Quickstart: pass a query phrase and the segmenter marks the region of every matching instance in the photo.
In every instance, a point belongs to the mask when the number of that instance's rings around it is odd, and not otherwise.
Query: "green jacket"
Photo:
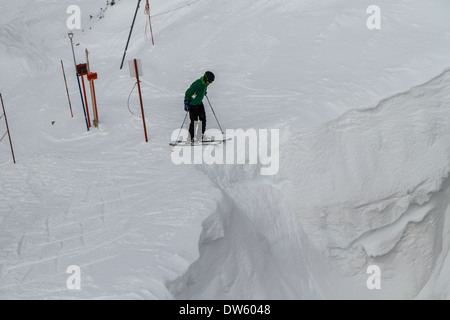
[[[194,106],[199,105],[201,105],[204,97],[207,92],[207,86],[208,86],[204,80],[204,77],[201,77],[201,78],[195,81],[186,92],[184,100],[190,101],[190,105]]]

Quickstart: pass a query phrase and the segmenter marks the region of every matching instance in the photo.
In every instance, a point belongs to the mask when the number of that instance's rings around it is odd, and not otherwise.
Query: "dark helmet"
[[[209,71],[208,71],[204,74],[204,78],[205,82],[207,82],[212,83],[215,79],[215,77],[213,73]]]

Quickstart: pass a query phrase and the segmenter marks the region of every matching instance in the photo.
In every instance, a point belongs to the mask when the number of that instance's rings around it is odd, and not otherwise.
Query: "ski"
[[[179,142],[173,142],[168,145],[173,146],[200,146],[213,145],[217,145],[221,143],[221,141],[207,141],[200,143],[201,142],[196,142],[192,143],[187,141],[181,141]]]
[[[193,144],[189,141],[178,141],[169,143],[170,146],[192,146],[211,145],[217,145],[224,142],[231,140],[231,138],[227,138],[225,139],[221,139],[203,140],[201,143],[196,141]]]

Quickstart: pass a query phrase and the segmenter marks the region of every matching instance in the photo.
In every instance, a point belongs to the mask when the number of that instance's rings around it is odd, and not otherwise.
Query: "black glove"
[[[189,100],[185,100],[184,103],[184,110],[187,112],[189,112],[190,107],[189,103],[191,102]]]

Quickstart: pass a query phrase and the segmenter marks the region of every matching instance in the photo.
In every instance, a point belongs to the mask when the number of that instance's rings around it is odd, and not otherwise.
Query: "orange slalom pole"
[[[98,111],[96,97],[95,91],[94,80],[92,80],[93,96],[95,107],[95,114],[97,122],[97,123],[99,122]]]

